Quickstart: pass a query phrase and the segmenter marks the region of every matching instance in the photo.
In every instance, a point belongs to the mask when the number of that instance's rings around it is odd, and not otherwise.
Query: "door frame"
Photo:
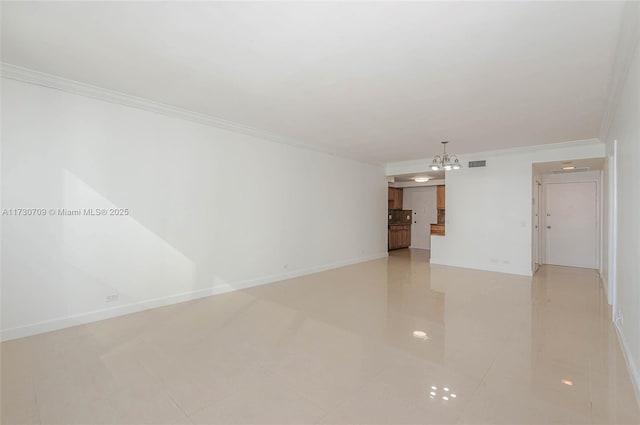
[[[542,185],[540,176],[534,174],[533,179],[533,185],[532,190],[533,192],[532,203],[532,272],[535,274],[542,264],[541,244],[542,240],[541,230],[543,210],[542,209]]]
[[[609,304],[611,305],[612,319],[614,322],[617,318],[617,263],[616,259],[617,255],[617,233],[618,229],[617,216],[617,140],[613,140],[611,155],[609,155],[608,171],[609,175],[608,184],[608,190],[609,194],[608,199],[608,206],[609,210],[608,219],[609,219],[608,226],[608,253],[603,255],[608,255],[608,276],[606,277],[608,289],[607,293]]]

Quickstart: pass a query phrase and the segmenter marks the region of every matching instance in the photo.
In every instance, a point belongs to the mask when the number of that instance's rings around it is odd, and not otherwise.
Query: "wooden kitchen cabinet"
[[[438,185],[437,188],[437,209],[445,209],[445,186],[443,185]]]
[[[388,249],[389,251],[395,249],[399,246],[399,242],[398,237],[399,233],[394,230],[390,227],[388,233]]]
[[[411,241],[411,224],[405,225],[390,225],[388,235],[388,249],[391,250],[410,247]]]
[[[404,247],[408,248],[411,244],[411,226],[409,225],[403,227],[405,228],[401,230],[400,241],[400,242],[403,248]]]
[[[388,187],[388,209],[403,209],[403,188],[398,188]]]
[[[439,224],[431,224],[430,227],[431,231],[431,235],[435,235],[444,236],[445,234],[445,225]]]

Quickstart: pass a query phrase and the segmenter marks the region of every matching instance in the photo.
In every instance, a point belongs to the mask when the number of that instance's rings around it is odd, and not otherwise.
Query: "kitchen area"
[[[445,201],[446,193],[444,180],[430,182],[430,184],[419,184],[421,180],[427,177],[397,176],[388,188],[388,251],[407,248],[430,249],[430,236],[445,236]]]

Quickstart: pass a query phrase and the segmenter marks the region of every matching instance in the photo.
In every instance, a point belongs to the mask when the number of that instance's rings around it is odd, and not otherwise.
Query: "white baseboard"
[[[630,376],[636,397],[636,401],[640,407],[640,375],[636,366],[634,363],[632,354],[630,351],[623,332],[620,328],[616,322],[614,325],[622,351]]]
[[[511,274],[531,277],[533,274],[532,270],[528,269],[524,270],[518,270],[506,267],[499,267],[501,266],[494,267],[483,265],[475,265],[465,264],[441,260],[437,258],[431,258],[430,261],[431,264],[462,268],[477,270],[487,271],[500,273]]]
[[[124,315],[164,306],[175,304],[213,295],[234,291],[293,278],[355,264],[388,257],[388,252],[350,259],[269,276],[221,285],[215,285],[211,287],[128,304],[120,306],[92,311],[76,315],[59,318],[23,326],[0,330],[0,342],[34,335]]]
[[[608,305],[612,305],[612,303],[609,296],[609,287],[608,282],[606,276],[603,275],[602,272],[599,272],[599,275],[603,291],[604,291],[605,296]]]

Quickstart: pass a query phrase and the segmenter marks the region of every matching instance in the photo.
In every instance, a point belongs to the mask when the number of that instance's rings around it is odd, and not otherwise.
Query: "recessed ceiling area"
[[[445,179],[445,171],[428,171],[428,172],[408,174],[393,176],[395,182],[414,182],[416,178],[427,177],[431,180],[440,180]]]
[[[440,140],[449,140],[452,153],[463,153],[598,138],[611,78],[623,4],[618,2],[94,2],[7,2],[2,2],[1,56],[3,62],[179,107],[252,128],[295,144],[304,145],[329,153],[379,163],[430,157],[441,152]]]
[[[539,175],[567,172],[567,173],[585,171],[598,171],[603,169],[605,162],[605,158],[592,158],[588,159],[584,159],[567,161],[561,161],[538,163],[533,164],[533,170],[534,174]]]

